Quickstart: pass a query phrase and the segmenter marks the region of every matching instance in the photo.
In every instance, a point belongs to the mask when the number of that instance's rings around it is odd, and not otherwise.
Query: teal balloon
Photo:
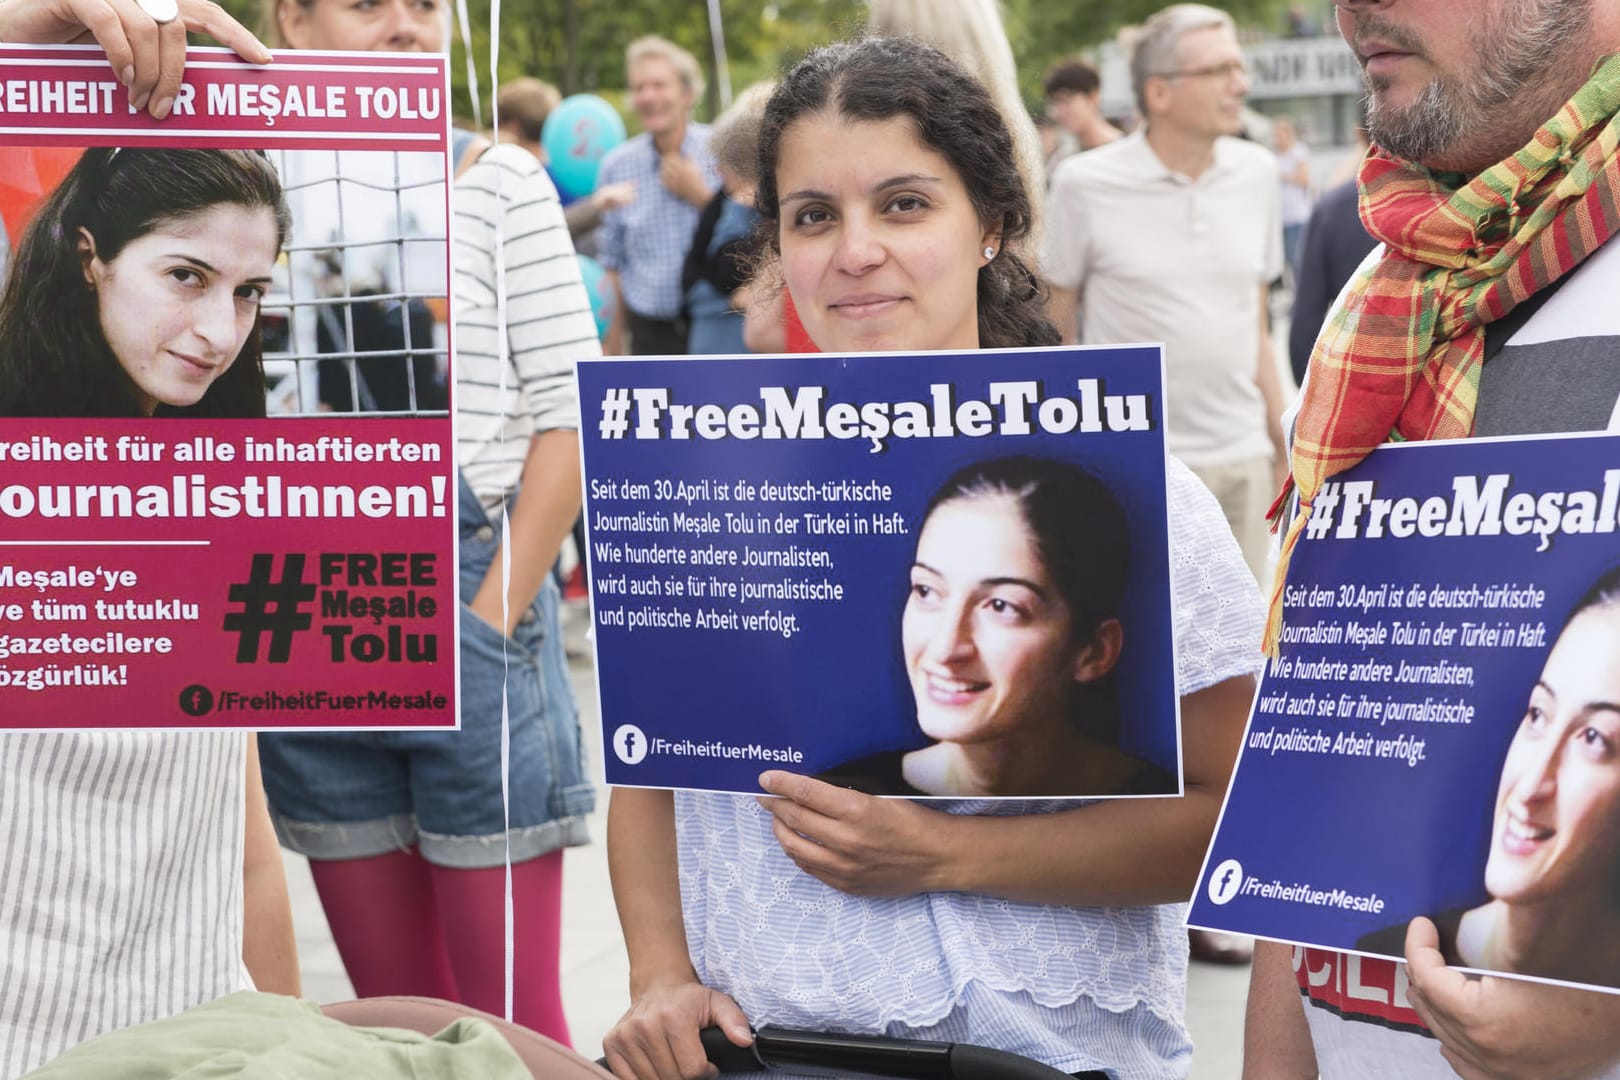
[[[607,152],[625,141],[626,129],[617,111],[605,99],[589,94],[577,94],[564,99],[548,116],[542,128],[542,145],[548,157],[551,172],[561,193],[569,199],[584,197],[595,190],[600,161]]]
[[[580,270],[589,299],[599,338],[605,337],[613,316],[616,299],[614,292],[607,280],[605,270],[595,259],[585,255],[576,255]]]

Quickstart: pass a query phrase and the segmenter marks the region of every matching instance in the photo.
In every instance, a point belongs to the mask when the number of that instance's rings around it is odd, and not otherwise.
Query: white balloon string
[[[467,0],[456,0],[455,8],[461,36],[463,41],[472,113],[475,127],[482,129],[480,89],[473,49],[470,15]],[[491,25],[492,39],[498,22],[492,13]]]

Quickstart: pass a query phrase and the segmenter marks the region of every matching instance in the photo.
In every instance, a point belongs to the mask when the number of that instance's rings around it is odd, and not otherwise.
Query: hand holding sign
[[[146,108],[157,120],[167,116],[179,91],[184,68],[187,30],[206,34],[253,63],[269,63],[272,55],[256,37],[212,0],[179,0],[177,17],[155,7],[149,8],[132,0],[13,0],[0,6],[0,41],[16,44],[98,43],[105,50],[114,73],[128,90],[131,104],[137,109]]]
[[[1405,946],[1412,1005],[1441,1042],[1443,1056],[1464,1080],[1521,1080],[1532,1077],[1588,1078],[1600,1075],[1620,1058],[1620,996],[1492,977],[1474,978],[1447,966],[1441,954],[1437,929],[1427,918],[1417,918],[1410,925]]]
[[[905,896],[934,890],[942,885],[939,875],[945,861],[949,816],[907,800],[885,799],[838,787],[806,776],[774,770],[764,773],[759,780],[766,792],[779,798],[759,798],[760,804],[773,815],[773,831],[784,852],[804,871],[844,893],[869,896]]]

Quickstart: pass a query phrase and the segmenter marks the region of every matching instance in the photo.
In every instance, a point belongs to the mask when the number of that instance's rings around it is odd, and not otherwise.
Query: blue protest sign
[[[754,792],[765,768],[785,768],[882,794],[1011,796],[1175,794],[1180,786],[1178,717],[1170,623],[1161,359],[1156,346],[910,355],[607,359],[579,364],[592,604],[609,783]]]
[[[1408,921],[1419,914],[1435,919],[1448,961],[1461,967],[1591,985],[1620,986],[1620,533],[1620,441],[1610,435],[1401,445],[1382,448],[1320,492],[1289,568],[1280,652],[1262,681],[1231,790],[1190,913],[1189,923],[1301,944],[1399,958]]]

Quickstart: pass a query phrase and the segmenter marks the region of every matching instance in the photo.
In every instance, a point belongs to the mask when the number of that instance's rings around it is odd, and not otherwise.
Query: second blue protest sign
[[[1280,652],[1263,678],[1230,794],[1193,905],[1190,923],[1301,944],[1400,958],[1411,918],[1433,918],[1447,962],[1466,968],[1586,985],[1620,987],[1620,442],[1607,435],[1387,446],[1325,486],[1314,502],[1285,584]]]

